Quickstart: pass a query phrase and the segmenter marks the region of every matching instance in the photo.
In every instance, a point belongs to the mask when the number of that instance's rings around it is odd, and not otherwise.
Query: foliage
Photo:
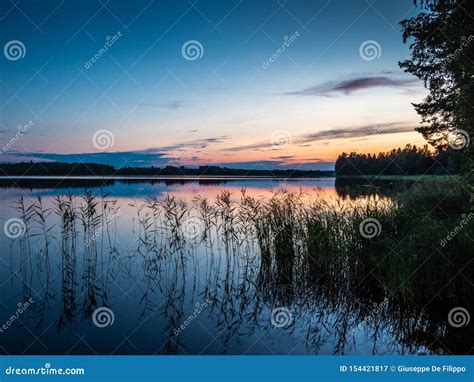
[[[408,144],[405,148],[394,149],[388,152],[381,152],[376,155],[372,154],[342,153],[338,158],[335,165],[336,175],[414,175],[451,174],[456,173],[459,169],[459,154],[448,150],[440,152],[436,154],[431,152],[426,145],[422,149]]]
[[[34,163],[32,162],[23,162],[21,163],[0,163],[0,175],[5,176],[115,176],[211,176],[260,176],[289,178],[306,177],[318,177],[333,176],[334,172],[332,171],[280,169],[274,170],[258,170],[234,169],[217,166],[200,166],[196,168],[168,166],[161,168],[152,166],[150,167],[126,167],[117,169],[111,165],[107,165],[94,163],[71,163],[49,162]]]
[[[415,4],[422,5],[422,11],[415,17],[401,21],[404,42],[411,41],[412,54],[410,59],[400,62],[400,66],[410,73],[423,80],[429,94],[422,102],[414,105],[415,109],[422,118],[422,126],[417,129],[429,142],[439,149],[445,149],[448,145],[449,141],[458,129],[465,130],[471,137],[474,121],[474,2],[470,0],[434,0],[429,1],[415,1]],[[472,167],[472,144],[464,153],[465,167]]]

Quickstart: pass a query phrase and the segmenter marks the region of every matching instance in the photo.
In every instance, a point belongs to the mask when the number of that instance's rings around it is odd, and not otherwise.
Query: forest
[[[336,176],[380,175],[444,175],[453,174],[459,172],[461,162],[461,158],[460,154],[449,150],[445,150],[434,152],[430,151],[427,144],[420,148],[414,145],[407,144],[404,148],[393,149],[387,152],[380,152],[377,154],[342,153],[337,159],[335,165]]]
[[[297,178],[306,177],[311,178],[333,176],[334,171],[304,170],[285,169],[283,170],[261,170],[233,169],[217,166],[200,166],[195,168],[185,167],[166,166],[162,168],[158,167],[131,167],[115,168],[114,166],[94,163],[27,162],[19,163],[0,163],[0,176],[13,176],[17,177],[26,176],[223,176],[242,177],[249,176],[283,178]]]

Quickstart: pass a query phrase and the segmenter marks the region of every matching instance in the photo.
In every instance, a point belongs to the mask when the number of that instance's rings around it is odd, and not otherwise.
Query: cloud
[[[379,76],[373,77],[367,76],[369,77],[360,77],[342,81],[332,81],[311,87],[296,91],[287,92],[283,95],[302,96],[331,96],[339,94],[343,94],[348,95],[354,92],[366,89],[375,88],[403,88],[412,85],[418,81],[415,79],[392,79],[386,76]]]
[[[170,102],[164,103],[143,102],[137,103],[130,103],[130,105],[135,106],[142,107],[161,108],[165,108],[173,110],[175,110],[185,105],[184,101],[175,100]]]
[[[220,163],[219,166],[235,169],[240,169],[267,170],[274,170],[278,169],[283,170],[293,169],[306,170],[315,170],[334,171],[334,162],[315,161],[309,160],[308,162],[300,163],[286,163],[278,161],[266,160],[268,161],[254,161],[240,162]]]
[[[80,163],[95,163],[111,165],[117,168],[124,167],[163,167],[167,165],[177,166],[175,158],[170,158],[164,153],[153,153],[148,150],[144,150],[139,152],[133,152],[129,151],[123,152],[88,153],[70,154],[46,153],[8,153],[8,158],[2,157],[8,162],[20,162],[24,161],[45,162]],[[263,170],[286,169],[325,170],[334,170],[334,162],[325,162],[317,158],[305,160],[305,163],[298,163],[295,157],[294,162],[291,156],[278,157],[274,160],[238,162],[226,162],[218,163],[214,162],[211,164],[236,169],[258,169]],[[201,159],[193,155],[190,159],[196,161]]]
[[[106,164],[118,167],[125,167],[129,166],[134,167],[164,166],[169,164],[176,165],[185,154],[188,149],[194,149],[205,148],[212,144],[221,143],[230,138],[229,136],[224,136],[195,139],[192,137],[187,141],[172,145],[145,149],[134,151],[106,152],[80,153],[68,154],[52,153],[30,152],[23,153],[19,152],[8,152],[8,156],[1,157],[0,160],[17,162],[20,161],[53,161],[70,163],[74,162]],[[196,160],[195,156],[190,160]]]
[[[294,156],[290,155],[283,155],[274,157],[270,158],[272,159],[281,160],[285,161],[283,160],[290,160],[295,158]]]
[[[155,153],[144,151],[135,152],[131,151],[117,152],[85,153],[70,154],[48,153],[36,153],[32,152],[28,153],[8,153],[9,160],[17,162],[18,161],[49,161],[71,163],[95,163],[111,165],[118,167],[136,166],[139,167],[164,165],[170,160],[166,158],[166,153]]]
[[[347,138],[357,138],[377,134],[381,135],[386,134],[393,134],[414,131],[414,125],[400,122],[392,122],[394,123],[377,124],[373,124],[362,126],[355,128],[340,128],[305,134],[297,137],[296,142],[299,143],[309,143],[323,140]]]
[[[199,149],[205,148],[212,144],[222,143],[231,138],[229,136],[225,136],[213,137],[201,139],[194,139],[194,135],[188,139],[188,141],[177,144],[162,147],[152,150],[157,150],[166,152],[171,151],[184,151],[189,148],[201,148]]]
[[[413,124],[402,122],[391,122],[393,123],[374,124],[366,125],[354,128],[344,127],[312,133],[303,134],[293,137],[292,143],[299,146],[308,147],[312,143],[326,140],[356,138],[378,134],[379,135],[401,133],[414,131],[414,127]],[[230,152],[245,150],[260,150],[264,149],[271,150],[278,150],[274,146],[271,141],[265,141],[252,144],[233,147],[223,149],[223,151],[232,151]]]

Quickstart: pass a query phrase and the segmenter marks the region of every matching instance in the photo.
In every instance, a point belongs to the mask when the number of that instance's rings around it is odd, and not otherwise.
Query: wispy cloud
[[[185,101],[174,100],[176,101],[172,101],[164,103],[145,102],[135,103],[130,103],[130,105],[135,106],[141,107],[158,108],[164,108],[168,109],[175,110],[185,105]]]
[[[300,90],[283,93],[284,95],[297,96],[333,96],[339,94],[343,94],[348,95],[354,92],[366,89],[375,88],[403,88],[414,84],[418,81],[415,79],[392,79],[386,76],[379,76],[373,77],[367,76],[369,77],[359,77],[343,81],[332,81]]]
[[[368,136],[375,134],[393,134],[414,131],[414,126],[411,124],[400,122],[393,122],[391,123],[366,125],[355,128],[350,128],[346,127],[333,129],[314,133],[310,133],[299,136],[296,140],[296,143],[310,143],[323,140],[347,138],[356,138]]]
[[[236,169],[244,169],[267,170],[283,169],[316,170],[327,170],[331,171],[334,170],[334,162],[329,162],[317,160],[306,160],[300,163],[298,162],[294,162],[290,163],[282,161],[276,160],[264,160],[262,161],[232,162],[228,163],[220,163],[219,165],[223,167],[231,168]]]
[[[172,145],[160,147],[152,150],[157,150],[166,152],[179,150],[182,151],[188,148],[199,148],[201,149],[206,148],[212,144],[222,143],[230,139],[230,136],[224,136],[212,137],[208,138],[194,139],[194,136],[190,137],[187,141],[180,143]]]
[[[413,124],[402,122],[393,122],[391,123],[373,124],[361,126],[354,128],[344,127],[321,131],[313,133],[309,133],[303,134],[293,137],[292,142],[294,144],[305,147],[309,146],[313,143],[327,140],[338,139],[356,138],[379,134],[379,135],[400,133],[414,131],[414,127]],[[270,140],[269,141],[259,142],[252,144],[227,148],[223,151],[260,150],[264,149],[271,150],[277,150]]]

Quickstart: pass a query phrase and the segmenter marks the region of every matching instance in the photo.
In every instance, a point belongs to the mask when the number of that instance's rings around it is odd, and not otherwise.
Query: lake
[[[389,212],[401,191],[410,187],[410,183],[387,182],[376,186],[330,178],[293,180],[220,178],[180,179],[110,178],[29,178],[0,180],[1,203],[0,216],[5,232],[0,238],[0,324],[5,322],[0,333],[0,351],[9,354],[361,354],[410,354],[463,353],[462,331],[453,333],[446,322],[446,309],[452,305],[451,301],[444,307],[435,294],[422,305],[390,289],[388,283],[370,271],[355,275],[351,267],[360,261],[338,256],[340,243],[335,239],[330,261],[308,261],[308,252],[316,253],[323,240],[319,235],[314,242],[305,241],[312,232],[306,222],[325,222],[328,227],[331,210],[343,214],[356,206],[377,205]],[[380,257],[395,256],[393,247],[379,250]],[[336,228],[334,238],[347,234],[345,229]],[[445,289],[436,294],[449,299],[450,290]],[[292,220],[276,220],[282,213]],[[435,339],[446,338],[444,346]],[[309,217],[309,210],[320,215]],[[353,237],[361,235],[356,228]],[[344,216],[339,224],[347,224]],[[427,256],[433,250],[426,247]]]

